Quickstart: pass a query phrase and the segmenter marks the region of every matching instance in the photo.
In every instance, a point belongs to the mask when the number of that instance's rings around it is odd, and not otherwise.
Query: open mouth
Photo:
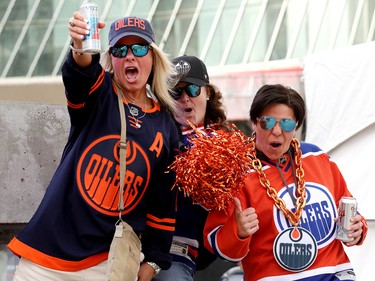
[[[281,143],[277,142],[273,142],[269,144],[274,148],[277,148],[281,146]]]
[[[125,72],[126,74],[127,79],[132,80],[134,80],[137,76],[138,74],[138,70],[135,68],[127,68]]]
[[[186,110],[185,108],[185,112],[189,113],[193,111],[192,110],[191,108],[187,108]]]

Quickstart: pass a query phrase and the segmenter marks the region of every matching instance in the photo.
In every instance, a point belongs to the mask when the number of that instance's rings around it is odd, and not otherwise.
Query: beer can
[[[357,212],[357,202],[355,198],[349,197],[342,197],[339,203],[337,227],[336,239],[342,240],[344,242],[350,242],[354,240],[354,238],[349,238],[347,229],[351,224],[350,219],[355,216],[356,216]]]
[[[87,19],[88,23],[90,26],[90,30],[89,34],[85,35],[82,42],[82,51],[85,53],[93,53],[91,54],[99,53],[101,50],[101,46],[98,25],[98,7],[96,4],[92,3],[85,3],[80,6],[80,13]]]

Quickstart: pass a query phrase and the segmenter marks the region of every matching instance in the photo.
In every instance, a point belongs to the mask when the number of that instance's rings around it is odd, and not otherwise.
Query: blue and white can
[[[101,49],[101,46],[98,25],[98,7],[96,4],[92,3],[85,3],[80,6],[80,13],[86,18],[88,22],[87,22],[90,26],[90,32],[89,34],[84,36],[82,43],[82,51],[85,53],[91,53],[93,54],[100,53]]]

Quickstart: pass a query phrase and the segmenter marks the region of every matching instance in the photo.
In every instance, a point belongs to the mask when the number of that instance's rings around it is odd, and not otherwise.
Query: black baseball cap
[[[194,84],[200,86],[202,86],[209,82],[209,78],[205,64],[198,57],[192,56],[183,55],[172,60],[172,61],[179,76],[178,77],[180,82],[185,82]]]
[[[155,41],[154,32],[151,26],[150,22],[145,19],[131,16],[118,20],[112,23],[110,28],[109,35],[109,45],[112,47],[123,37],[132,35],[137,36],[145,40],[150,44]]]

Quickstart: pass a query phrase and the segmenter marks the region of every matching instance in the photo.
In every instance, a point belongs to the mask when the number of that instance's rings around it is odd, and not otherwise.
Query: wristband
[[[74,44],[73,40],[70,45],[70,49],[76,54],[79,55],[83,55],[84,53],[82,49],[78,49],[74,48],[73,44]]]

